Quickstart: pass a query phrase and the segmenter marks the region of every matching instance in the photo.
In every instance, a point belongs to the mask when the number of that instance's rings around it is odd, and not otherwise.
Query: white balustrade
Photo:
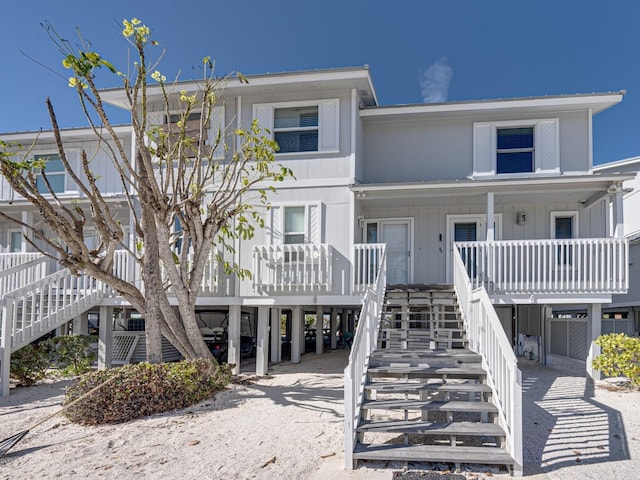
[[[484,287],[473,284],[468,274],[470,263],[464,263],[460,250],[454,249],[453,255],[454,285],[465,323],[470,349],[482,356],[484,366],[488,373],[487,383],[491,386],[494,402],[498,408],[498,419],[506,434],[506,446],[515,461],[515,469],[521,474],[523,462],[522,441],[522,378],[513,349]]]
[[[365,295],[350,353],[348,366],[344,369],[344,395],[345,415],[344,422],[345,444],[345,469],[353,469],[353,452],[356,440],[356,427],[359,422],[362,402],[364,398],[364,387],[371,354],[377,345],[379,329],[383,308],[386,285],[386,248],[382,244],[379,250],[378,264],[375,268],[377,275],[373,288],[367,289]]]
[[[486,242],[463,242],[455,244],[474,288],[484,286],[490,294],[580,293],[603,294],[626,293],[628,286],[628,243],[625,239],[611,238],[586,239],[515,240]]]
[[[0,254],[0,296],[47,276],[47,258],[39,252],[30,252],[28,253],[16,253]]]
[[[332,250],[329,244],[284,244],[280,245],[258,245],[253,248],[253,286],[255,291],[304,292],[330,291],[332,283]]]
[[[385,244],[371,243],[367,244],[354,244],[353,266],[353,278],[354,294],[363,293],[368,289],[375,287],[381,262],[380,261],[385,250]]]

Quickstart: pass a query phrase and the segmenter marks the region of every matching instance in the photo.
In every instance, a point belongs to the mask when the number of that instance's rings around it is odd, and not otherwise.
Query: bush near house
[[[45,378],[48,370],[52,364],[53,360],[50,349],[50,344],[46,341],[33,344],[29,344],[21,348],[11,355],[10,376],[17,380],[20,386],[30,386]]]
[[[96,338],[88,335],[64,335],[52,338],[48,340],[54,361],[63,376],[74,376],[89,372],[97,355],[91,350],[90,345]]]
[[[600,371],[606,375],[614,377],[621,376],[627,377],[636,385],[640,385],[640,338],[630,337],[622,334],[609,334],[600,336],[595,343],[601,347],[601,354],[596,357],[593,361],[593,368]]]
[[[64,414],[73,422],[89,425],[120,423],[155,414],[187,407],[211,397],[231,382],[231,367],[227,365],[220,365],[209,359],[197,359],[173,363],[152,364],[145,362],[112,369],[90,372],[79,379],[78,383],[67,390],[64,401],[65,405],[107,380],[112,379],[110,383],[76,405],[69,408]]]

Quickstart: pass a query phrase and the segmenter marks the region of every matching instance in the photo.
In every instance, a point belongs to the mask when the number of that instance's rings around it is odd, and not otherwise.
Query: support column
[[[258,311],[257,337],[256,342],[256,375],[262,376],[267,374],[268,368],[268,344],[269,336],[268,332],[269,326],[269,307],[265,306],[259,306]]]
[[[229,305],[228,332],[228,343],[227,360],[228,364],[234,364],[232,371],[233,375],[240,373],[240,357],[241,349],[240,351],[241,335],[241,305]]]
[[[619,191],[615,193],[612,200],[613,208],[613,238],[624,238],[624,229],[623,206],[623,194],[620,188]]]
[[[337,347],[337,309],[332,307],[330,315],[330,348],[334,351]]]
[[[595,340],[602,334],[602,304],[595,303],[588,306],[588,316],[589,320],[588,327],[588,341],[590,345],[589,352],[586,363],[587,374],[594,380],[600,380],[602,377],[601,372],[592,368],[592,360],[602,352],[599,346],[595,344]]]
[[[495,240],[495,229],[494,206],[494,192],[487,192],[487,214],[486,237],[486,241],[490,242]]]
[[[101,306],[99,314],[99,334],[98,357],[98,369],[102,369],[111,368],[112,364],[113,336],[113,307],[105,306]]]
[[[276,363],[281,362],[281,329],[280,325],[281,317],[281,310],[278,308],[270,308],[271,324],[270,332],[271,342],[271,362]]]
[[[84,312],[79,316],[73,319],[73,323],[72,330],[74,335],[88,335],[88,312]]]
[[[14,304],[11,302],[7,302],[2,308],[2,316],[1,314],[0,319],[3,335],[0,344],[0,398],[10,394],[10,373],[11,351],[11,343],[12,333],[9,327],[10,323],[9,319],[13,317],[13,311]]]
[[[300,363],[300,353],[301,334],[304,334],[302,327],[302,310],[300,306],[294,306],[292,309],[292,321],[291,344],[291,363]],[[302,339],[302,348],[304,348],[304,339]]]
[[[322,306],[317,306],[316,311],[316,354],[322,354],[324,350],[324,343],[323,320],[323,316],[324,314]]]

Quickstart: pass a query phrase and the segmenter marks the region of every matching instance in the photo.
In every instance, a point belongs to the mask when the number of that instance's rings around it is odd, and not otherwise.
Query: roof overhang
[[[32,142],[36,139],[42,141],[55,140],[55,136],[53,130],[39,130],[37,131],[30,131],[10,133],[1,135],[4,141],[13,143],[18,142]],[[84,127],[80,128],[61,129],[60,132],[63,141],[95,139],[96,135],[95,131],[89,127]],[[112,127],[115,133],[122,136],[131,135],[132,129],[131,125],[121,125]],[[101,133],[107,135],[107,132],[103,129]]]
[[[353,67],[337,69],[274,73],[255,75],[246,75],[247,83],[242,83],[238,77],[231,77],[222,80],[225,94],[236,95],[272,95],[280,93],[294,93],[299,92],[307,95],[311,92],[329,89],[334,90],[346,90],[357,89],[362,102],[366,106],[374,106],[378,104],[377,96],[375,92],[368,67],[366,65],[362,67]],[[121,108],[128,109],[127,97],[121,88],[101,90],[102,99],[107,103]],[[193,81],[185,81],[168,85],[177,92],[183,89],[191,92],[201,90],[201,82]],[[151,97],[162,97],[162,90],[159,85],[148,85],[147,94]]]
[[[376,184],[354,184],[349,187],[358,200],[377,200],[431,198],[438,198],[458,196],[471,196],[483,195],[490,192],[495,194],[523,196],[524,195],[554,193],[580,193],[585,203],[591,195],[600,192],[606,193],[614,185],[620,186],[623,181],[635,178],[631,174],[609,174],[607,175],[542,176],[513,179],[465,179],[449,181],[416,182]]]
[[[466,101],[425,104],[403,105],[367,108],[360,111],[360,115],[365,119],[403,117],[402,118],[440,116],[465,116],[480,113],[485,114],[499,113],[508,109],[512,111],[516,110],[524,114],[538,114],[552,111],[556,112],[582,110],[591,109],[594,115],[622,101],[625,91],[615,92],[551,96],[504,99],[491,99],[476,101]]]

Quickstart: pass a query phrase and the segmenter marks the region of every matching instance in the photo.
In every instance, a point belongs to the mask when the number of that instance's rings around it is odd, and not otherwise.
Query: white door
[[[384,220],[380,222],[380,241],[386,244],[387,266],[387,284],[406,284],[411,282],[411,226],[410,221],[404,220]]]

